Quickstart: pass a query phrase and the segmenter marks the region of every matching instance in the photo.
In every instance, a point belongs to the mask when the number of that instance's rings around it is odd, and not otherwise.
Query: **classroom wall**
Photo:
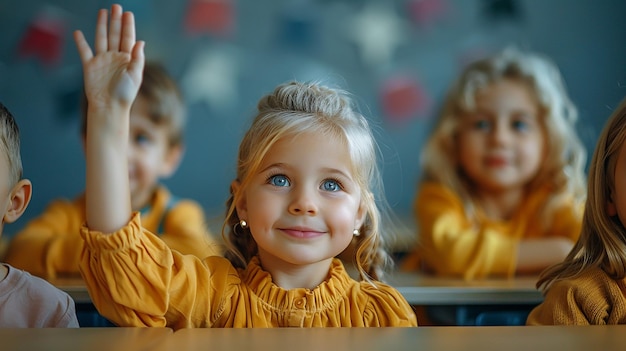
[[[580,111],[579,132],[590,153],[604,121],[626,92],[626,20],[626,3],[622,0],[313,0],[286,1],[218,0],[152,1],[134,0],[119,2],[136,14],[138,37],[146,41],[147,58],[161,61],[181,84],[188,106],[187,150],[180,170],[165,183],[179,196],[194,198],[202,204],[211,218],[217,219],[222,212],[233,175],[238,143],[255,110],[256,101],[277,84],[290,79],[323,81],[346,89],[354,94],[359,110],[371,120],[380,144],[386,196],[393,210],[402,217],[409,217],[419,171],[418,155],[445,90],[465,62],[512,44],[549,55],[560,67],[572,97]],[[26,176],[34,182],[34,197],[25,215],[15,224],[5,227],[5,235],[11,236],[55,198],[77,196],[84,187],[84,159],[78,128],[78,106],[82,79],[79,61],[70,33],[81,28],[92,43],[97,9],[110,6],[111,1],[60,0],[0,1],[0,99],[16,116],[22,132],[22,154]],[[191,15],[202,15],[200,6],[214,7],[207,17],[195,23]],[[388,107],[385,99],[392,99],[396,103]]]

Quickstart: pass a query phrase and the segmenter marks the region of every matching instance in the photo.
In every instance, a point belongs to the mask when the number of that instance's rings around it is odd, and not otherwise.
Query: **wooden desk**
[[[512,279],[491,279],[468,281],[461,279],[438,277],[412,273],[393,273],[386,280],[399,291],[411,305],[517,305],[538,304],[543,301],[543,295],[534,287],[538,277],[519,277]]]
[[[516,326],[518,327],[429,327],[407,328],[315,328],[307,329],[287,328],[265,329],[184,329],[177,331],[155,350],[161,351],[200,350],[288,350],[295,349],[299,351],[340,350],[357,350],[361,351],[376,350],[440,350],[515,351],[519,350],[548,351],[562,350],[575,351],[601,350],[606,351],[623,350],[626,343],[626,326],[615,326],[567,327],[559,326],[537,327]]]
[[[43,350],[50,351],[83,350],[98,351],[123,350],[134,351],[151,350],[157,345],[173,335],[172,330],[168,328],[60,328],[46,328],[0,329],[1,350],[22,351],[34,351]]]

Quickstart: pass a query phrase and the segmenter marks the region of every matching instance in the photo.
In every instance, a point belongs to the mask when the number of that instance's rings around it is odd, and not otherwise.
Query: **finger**
[[[129,64],[129,71],[139,74],[139,78],[143,76],[143,72],[145,61],[144,49],[145,45],[145,41],[138,41],[134,46],[131,53],[131,60]]]
[[[122,29],[121,38],[120,51],[130,53],[135,45],[136,39],[135,29],[134,16],[132,12],[124,12],[122,19]]]
[[[120,5],[114,4],[111,8],[111,13],[109,26],[108,45],[108,50],[118,51],[120,48],[120,41],[122,22],[122,9]]]
[[[93,56],[92,51],[83,34],[80,30],[74,31],[74,38],[80,58],[83,64],[87,63]]]
[[[96,54],[99,54],[107,51],[107,24],[108,10],[102,9],[98,11],[98,16],[96,28],[95,43],[94,45]]]

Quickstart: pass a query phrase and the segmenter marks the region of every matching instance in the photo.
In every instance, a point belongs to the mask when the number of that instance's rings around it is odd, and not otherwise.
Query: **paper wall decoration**
[[[388,78],[382,85],[380,91],[381,106],[385,118],[393,124],[398,124],[419,116],[419,114],[425,111],[429,103],[429,99],[424,90],[416,79],[403,75],[396,75]]]
[[[227,37],[233,34],[235,23],[235,9],[232,0],[190,0],[185,19],[185,28],[188,33],[193,35],[206,33],[214,35]]]
[[[63,10],[48,5],[41,10],[27,28],[19,44],[18,53],[21,58],[35,57],[47,65],[54,65],[60,61],[65,37],[66,21],[67,15]]]
[[[409,14],[416,24],[422,27],[429,27],[439,20],[445,17],[449,11],[449,4],[444,0],[413,0],[408,3]]]
[[[238,56],[235,51],[228,48],[212,48],[201,51],[194,56],[190,65],[182,79],[182,86],[184,95],[189,103],[200,102],[206,102],[210,109],[223,110],[231,106],[237,98],[238,92],[237,86],[238,72]]]
[[[407,40],[407,36],[406,31],[408,27],[389,6],[379,2],[368,4],[348,22],[348,35],[356,44],[361,58],[364,63],[370,67],[383,66],[389,65],[393,59],[393,55],[397,48]]]

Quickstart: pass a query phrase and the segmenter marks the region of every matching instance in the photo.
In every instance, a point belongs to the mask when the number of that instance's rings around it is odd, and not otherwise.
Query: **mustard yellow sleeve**
[[[370,327],[417,327],[418,323],[414,311],[402,295],[395,289],[379,282],[377,287],[372,286],[365,282],[364,289],[366,293],[363,299],[357,299],[356,303],[365,303],[364,318],[365,326]]]
[[[483,277],[489,275],[501,275],[510,276],[514,274],[517,250],[517,240],[506,236],[487,226],[475,227],[467,218],[462,204],[459,198],[448,189],[440,185],[432,183],[424,183],[421,187],[415,202],[415,215],[419,230],[418,249],[421,257],[429,268],[439,275],[460,275],[467,279]]]
[[[571,239],[575,243],[578,239],[582,226],[582,215],[583,213],[582,208],[578,208],[572,205],[564,206],[557,210],[553,215],[553,221],[549,235],[552,236],[559,236]]]
[[[203,210],[196,202],[188,200],[181,200],[176,206],[169,211],[165,219],[164,226],[164,233],[160,238],[171,248],[185,254],[191,254],[201,258],[209,256],[219,256],[223,255],[222,247],[211,235],[206,224],[206,221]]]
[[[532,310],[527,319],[526,325],[604,325],[608,316],[608,312],[611,307],[606,298],[602,296],[598,287],[593,287],[598,282],[593,280],[573,279],[557,281],[548,289],[543,302]]]
[[[119,326],[170,327],[176,329],[191,327],[211,327],[213,322],[220,317],[221,313],[230,309],[229,298],[235,298],[240,280],[236,270],[226,259],[219,257],[212,257],[202,260],[192,255],[184,255],[172,250],[159,238],[142,228],[139,214],[135,213],[127,226],[112,234],[89,231],[85,226],[80,230],[85,243],[80,264],[81,271],[93,302],[100,313]]]
[[[79,275],[78,263],[83,243],[78,231],[84,221],[83,210],[78,204],[64,200],[58,200],[49,204],[43,213],[38,217],[32,220],[18,233],[12,239],[6,253],[5,261],[12,266],[29,272],[34,275],[47,279],[52,279],[61,274]]]

